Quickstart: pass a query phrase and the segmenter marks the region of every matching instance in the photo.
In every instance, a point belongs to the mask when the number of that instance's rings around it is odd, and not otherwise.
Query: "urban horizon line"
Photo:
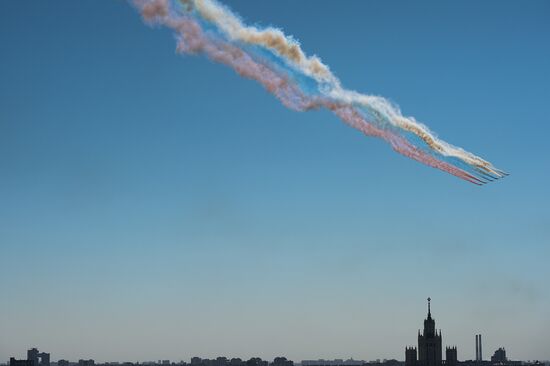
[[[192,356],[189,363],[182,360],[178,362],[172,362],[168,359],[160,359],[156,361],[109,361],[97,362],[93,359],[80,359],[76,362],[60,359],[56,362],[50,362],[50,353],[40,352],[36,346],[27,351],[27,359],[17,359],[11,356],[8,363],[0,363],[0,366],[49,366],[53,364],[57,366],[81,366],[114,365],[133,366],[131,365],[192,366],[292,366],[296,365],[307,366],[360,366],[370,364],[383,364],[387,366],[513,366],[536,365],[550,366],[550,361],[514,360],[507,359],[505,347],[499,346],[489,360],[483,359],[481,334],[475,334],[475,359],[459,361],[457,354],[457,346],[446,346],[446,356],[444,361],[442,355],[442,331],[435,328],[435,321],[431,313],[431,297],[427,297],[427,315],[424,321],[424,331],[418,330],[418,347],[405,345],[405,357],[403,361],[396,358],[365,360],[351,358],[319,359],[302,360],[299,362],[295,362],[283,356],[276,356],[271,363],[259,357],[252,357],[247,360],[236,357],[229,358],[224,356],[219,356],[213,359]]]

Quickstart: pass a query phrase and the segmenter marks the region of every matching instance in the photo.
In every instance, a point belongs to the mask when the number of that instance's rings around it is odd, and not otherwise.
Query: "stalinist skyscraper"
[[[435,327],[435,321],[431,315],[431,309],[430,298],[428,298],[428,312],[427,317],[424,321],[424,329],[422,334],[419,329],[418,336],[418,358],[417,355],[417,349],[413,347],[407,347],[405,352],[406,366],[442,366],[442,342],[441,331],[438,332]],[[456,348],[446,350],[456,359]]]
[[[442,366],[442,342],[441,331],[437,332],[435,328],[435,320],[432,318],[430,304],[431,299],[428,297],[428,313],[427,317],[424,321],[424,330],[422,335],[419,330],[418,339],[418,360],[419,366]]]

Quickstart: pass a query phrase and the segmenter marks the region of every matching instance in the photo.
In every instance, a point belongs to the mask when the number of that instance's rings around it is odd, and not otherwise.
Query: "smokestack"
[[[479,334],[479,361],[482,361],[483,360],[482,353],[482,343],[481,334]]]
[[[478,336],[476,333],[475,338],[475,360],[477,361],[479,360],[479,356],[478,341]]]
[[[476,361],[482,361],[482,347],[481,334],[477,334],[475,339],[476,345]]]

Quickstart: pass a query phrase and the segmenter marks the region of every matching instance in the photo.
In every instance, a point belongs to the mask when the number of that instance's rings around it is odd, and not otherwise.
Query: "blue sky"
[[[113,360],[187,359],[193,355],[241,357],[285,355],[295,360],[314,358],[404,358],[404,346],[414,344],[425,313],[425,298],[433,297],[433,312],[446,344],[458,346],[458,359],[474,358],[474,334],[483,333],[485,356],[501,345],[513,359],[550,359],[550,300],[548,259],[550,255],[549,123],[546,108],[550,95],[548,2],[431,2],[365,1],[359,2],[231,1],[230,6],[250,23],[278,26],[299,39],[307,53],[319,55],[348,88],[388,97],[450,142],[486,158],[512,176],[491,185],[478,187],[395,154],[385,143],[359,134],[325,111],[291,112],[253,81],[240,79],[233,71],[200,57],[180,57],[170,31],[145,26],[133,8],[123,1],[0,2],[0,298],[0,360],[22,355],[32,345],[51,352],[53,358]]]

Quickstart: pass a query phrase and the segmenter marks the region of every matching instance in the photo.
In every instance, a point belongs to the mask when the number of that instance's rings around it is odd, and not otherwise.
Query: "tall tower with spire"
[[[431,298],[428,298],[428,313],[427,317],[424,321],[424,328],[423,333],[418,332],[418,366],[442,366],[442,342],[441,331],[437,332],[435,328],[435,321],[431,315]]]

